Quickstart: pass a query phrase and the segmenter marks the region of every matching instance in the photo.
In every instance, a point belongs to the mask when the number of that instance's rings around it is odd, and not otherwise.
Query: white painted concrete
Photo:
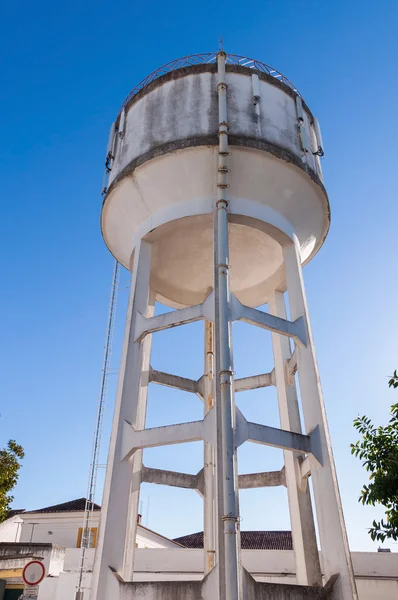
[[[152,283],[160,300],[174,306],[198,304],[203,300],[212,284],[211,252],[213,200],[216,196],[217,142],[218,107],[215,97],[217,90],[217,77],[210,73],[201,73],[166,82],[136,100],[127,111],[124,137],[117,142],[116,155],[110,175],[110,185],[119,175],[123,177],[106,197],[102,214],[102,230],[107,245],[122,264],[129,268],[131,255],[140,238],[151,232],[149,239],[153,244]],[[319,160],[309,152],[303,159],[297,126],[295,100],[287,92],[268,82],[260,81],[261,95],[261,119],[254,118],[250,69],[247,74],[227,73],[229,110],[228,119],[232,153],[228,160],[230,171],[228,176],[230,208],[232,213],[261,219],[263,225],[268,222],[290,235],[295,231],[300,241],[303,262],[308,260],[322,244],[329,225],[329,208],[324,192],[301,168],[254,146],[260,143],[287,153],[312,173],[320,174]],[[231,289],[241,301],[251,306],[259,305],[266,300],[268,290],[266,282],[274,275],[281,278],[282,255],[280,247],[268,232],[244,223],[233,222],[230,226],[230,253],[234,268],[231,273]],[[316,140],[309,114],[304,110],[304,124],[310,138]],[[176,144],[168,153],[159,155],[159,150],[166,144]],[[138,159],[142,162],[131,173],[122,172]],[[157,151],[148,161],[147,152]]]
[[[33,535],[32,542],[43,542],[56,544],[68,548],[75,548],[77,545],[79,528],[83,527],[83,514],[80,510],[76,512],[54,513],[24,513],[20,516],[23,520],[19,542],[30,542],[33,528]],[[94,528],[98,528],[99,524],[99,513],[94,512],[90,527]],[[37,523],[34,527],[30,523]]]
[[[45,543],[39,544],[23,544],[25,545],[10,543],[5,543],[0,546],[0,580],[2,571],[17,570],[22,571],[27,562],[31,560],[33,556],[38,560],[42,561],[47,576],[52,577],[57,577],[62,571],[64,563],[65,553],[65,548]],[[23,582],[22,575],[17,575],[10,579],[11,583],[19,584]],[[7,582],[9,582],[8,576],[6,576]]]
[[[0,523],[0,542],[18,542],[20,537],[22,524],[20,514],[8,519]]]
[[[153,148],[176,140],[217,133],[218,117],[218,105],[214,97],[214,92],[217,88],[217,74],[201,73],[166,82],[156,88],[136,101],[127,111],[124,137],[117,145],[114,163],[110,177],[110,183],[132,160],[145,154]],[[295,100],[282,89],[265,81],[260,81],[261,97],[260,103],[261,111],[260,129],[253,117],[253,107],[250,70],[247,75],[227,72],[229,122],[233,124],[231,134],[254,138],[260,138],[287,149],[301,159],[302,155],[298,133]],[[311,168],[316,169],[315,159],[312,155],[307,157],[307,163]],[[309,134],[311,127],[309,123],[309,114],[304,110],[305,126]]]
[[[211,258],[212,221],[211,217],[212,201],[215,193],[211,175],[217,168],[216,155],[212,147],[201,147],[177,151],[151,160],[136,168],[133,175],[126,177],[108,195],[103,208],[102,225],[105,241],[123,265],[130,267],[130,256],[139,237],[151,232],[149,239],[154,243],[152,283],[160,297],[169,304],[192,305],[204,300],[212,283]],[[280,225],[283,232],[296,231],[301,243],[303,261],[309,259],[321,245],[328,229],[328,210],[323,192],[302,170],[259,150],[232,147],[230,166],[230,207],[232,212],[249,217],[255,215],[263,220]],[[265,301],[267,292],[265,281],[282,266],[282,254],[279,246],[264,228],[264,222],[249,229],[244,221],[230,225],[230,242],[231,262],[235,265],[231,275],[231,289],[241,301],[251,306],[257,306]],[[178,178],[179,184],[177,190],[172,186]],[[250,270],[245,269],[247,264],[253,265]]]
[[[301,458],[299,454],[284,450],[284,457],[285,471],[289,502],[290,520],[292,529],[293,545],[295,549],[297,582],[304,585],[321,585],[321,575],[315,529],[310,494],[308,486],[302,489],[301,474],[299,467]],[[291,357],[290,339],[273,332],[272,339],[275,368],[275,376],[278,398],[280,421],[281,428],[302,434],[302,429],[298,401],[295,385],[290,385],[287,364]],[[271,313],[283,319],[287,318],[284,294],[276,291],[269,296],[268,306]]]
[[[65,557],[63,567],[63,572],[77,572],[80,566],[79,562],[81,553],[79,548],[65,548]],[[95,551],[95,549],[91,548],[86,550],[86,562],[87,570],[91,571],[93,566]]]
[[[172,549],[180,547],[171,540],[139,524],[137,528],[136,543],[138,548],[147,549]]]
[[[135,555],[135,581],[200,581],[204,575],[203,553],[202,549],[190,550],[173,547],[160,549],[154,547],[150,549],[137,548]],[[398,553],[369,553],[353,552],[352,559],[359,600],[396,600],[398,591]],[[75,600],[75,593],[78,576],[77,571],[79,556],[79,549],[53,549],[51,553],[45,547],[40,551],[36,545],[35,553],[43,556],[47,570],[52,576],[45,578],[40,586],[39,600]],[[282,583],[297,583],[294,551],[275,551],[243,550],[242,555],[242,564],[259,582]],[[28,559],[22,557],[18,559],[13,558],[6,560],[0,556],[0,578],[2,569],[22,568]],[[145,536],[146,545],[152,542],[157,545],[162,538],[155,533],[142,528],[141,536]],[[92,568],[94,552],[91,548],[88,552],[88,570]],[[89,572],[86,579],[87,588],[91,583],[91,573]],[[34,548],[26,545],[26,553]]]
[[[149,376],[151,335],[147,336],[143,342],[135,341],[134,334],[137,314],[141,313],[145,317],[152,317],[154,309],[154,298],[150,294],[149,284],[151,257],[151,245],[147,242],[142,242],[135,256],[135,267],[132,279],[129,303],[122,354],[107,470],[104,489],[101,524],[97,553],[98,559],[95,563],[91,593],[92,600],[108,600],[111,596],[114,583],[109,567],[114,568],[126,581],[132,581],[133,569],[142,461],[142,451],[136,451],[133,457],[122,461],[121,451],[125,422],[138,429],[143,429],[145,425],[147,391]]]
[[[310,454],[311,474],[315,501],[319,535],[324,564],[324,569],[327,580],[338,572],[339,577],[335,584],[337,598],[344,600],[356,600],[357,596],[342,508],[327,422],[309,317],[301,266],[299,244],[297,240],[284,248],[285,268],[291,319],[295,320],[300,317],[305,317],[308,343],[306,347],[296,345],[299,383],[306,432],[311,433],[315,427],[319,429],[322,458],[322,466]]]
[[[61,600],[60,596],[63,595],[59,591],[59,577],[53,578],[46,577],[40,584],[39,589],[38,600]],[[74,600],[74,597],[70,595],[69,597],[63,597],[67,600]]]
[[[150,568],[146,571],[137,570],[135,577],[136,581],[176,581],[200,581],[204,575],[199,571],[202,566],[202,550],[176,551],[139,550],[136,554],[137,566],[139,570],[145,566]],[[377,553],[353,553],[353,561],[357,566],[355,573],[359,600],[396,600],[398,596],[398,554],[392,554],[394,561],[389,561],[389,569],[385,566]],[[250,550],[242,552],[242,561],[245,568],[252,573],[257,581],[263,581],[273,583],[296,583],[293,552],[280,551],[264,551]],[[39,600],[75,600],[75,591],[77,580],[77,573],[63,573],[58,577],[46,578],[40,586]],[[363,574],[368,572],[366,565],[369,560],[373,563],[372,574]],[[87,585],[90,586],[90,574],[88,574]],[[154,564],[158,564],[159,571],[155,571]],[[391,562],[396,563],[391,571]],[[175,571],[181,566],[185,570]]]
[[[385,580],[381,579],[371,579],[373,580],[357,578],[356,581],[359,600],[396,600],[398,597],[398,581]]]
[[[120,599],[119,581],[138,582],[141,572],[146,581],[160,581],[166,572],[175,582],[203,576],[203,550],[199,568],[193,569],[197,554],[178,550],[148,550],[145,556],[135,546],[140,483],[142,479],[142,448],[199,439],[217,446],[217,486],[213,486],[218,526],[217,564],[206,584],[215,598],[242,600],[239,539],[236,463],[236,447],[248,440],[285,449],[284,481],[288,484],[293,534],[297,553],[294,571],[288,571],[294,553],[280,566],[276,552],[273,566],[256,564],[255,577],[273,581],[296,578],[301,583],[320,583],[312,510],[305,478],[312,474],[325,581],[338,574],[333,590],[332,600],[358,600],[349,552],[310,328],[301,267],[321,247],[329,227],[329,204],[320,177],[320,160],[312,154],[315,136],[308,109],[298,115],[295,95],[267,81],[259,81],[259,100],[253,108],[252,72],[224,74],[224,52],[218,54],[218,80],[212,73],[186,74],[143,91],[126,110],[123,138],[118,138],[109,191],[102,210],[102,230],[106,243],[118,260],[132,270],[132,283],[105,487],[99,545],[94,570],[91,600]],[[144,430],[151,333],[200,318],[214,319],[216,371],[215,404],[203,421]],[[239,411],[234,411],[231,320],[241,319],[272,331],[276,366],[268,383],[277,384],[282,430],[247,421]],[[294,339],[305,425],[302,433],[288,339]],[[152,312],[154,298],[182,310],[155,317]],[[279,301],[287,286],[289,296],[290,321]],[[248,567],[266,555],[243,555]],[[269,299],[271,315],[254,309]],[[216,308],[211,314],[202,309],[214,302]],[[214,413],[217,417],[217,443]]]

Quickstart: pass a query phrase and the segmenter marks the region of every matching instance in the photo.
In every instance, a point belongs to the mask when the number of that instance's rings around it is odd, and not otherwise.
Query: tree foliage
[[[370,474],[369,479],[369,484],[363,486],[359,499],[362,504],[374,506],[381,503],[386,509],[386,518],[378,522],[374,521],[369,531],[372,540],[379,540],[383,542],[387,538],[398,539],[398,403],[391,406],[391,417],[387,426],[375,427],[370,419],[364,415],[354,420],[354,427],[362,434],[362,439],[351,445],[351,453],[363,461],[363,465]],[[398,373],[394,370],[394,374],[389,381],[389,387],[398,388]]]
[[[20,460],[24,458],[24,449],[13,440],[9,440],[7,447],[0,450],[0,523],[6,519],[8,511],[10,510],[10,505],[14,497],[8,494],[16,485],[19,475],[19,470],[21,466]]]

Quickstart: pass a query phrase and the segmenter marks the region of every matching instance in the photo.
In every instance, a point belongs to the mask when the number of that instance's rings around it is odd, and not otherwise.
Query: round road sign
[[[22,575],[24,581],[26,585],[34,586],[39,584],[43,579],[45,575],[45,569],[43,564],[39,561],[31,561],[25,565]]]

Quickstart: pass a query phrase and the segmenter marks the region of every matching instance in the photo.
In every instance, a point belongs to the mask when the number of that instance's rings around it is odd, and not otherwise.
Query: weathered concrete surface
[[[116,132],[113,163],[102,213],[101,224],[105,241],[112,253],[127,268],[131,268],[131,257],[140,238],[147,236],[153,247],[151,282],[159,301],[175,307],[193,305],[202,302],[213,282],[212,259],[212,216],[218,155],[218,134],[217,76],[212,64],[203,69],[190,68],[156,81],[134,97],[126,112],[125,128],[121,137]],[[311,114],[304,110],[304,125],[311,147],[304,157],[297,127],[297,114],[294,94],[270,78],[260,76],[261,108],[258,116],[253,105],[252,69],[228,70],[228,121],[231,146],[229,185],[231,280],[231,290],[248,306],[258,306],[266,301],[268,290],[283,283],[282,256],[276,230],[288,236],[294,231],[300,240],[303,262],[309,260],[322,244],[329,228],[329,207],[318,157],[312,154],[316,142]],[[270,224],[275,230],[263,230],[264,223]],[[247,220],[257,219],[257,227]]]
[[[311,587],[287,584],[260,583],[255,581],[251,575],[244,569],[242,569],[243,600],[326,600],[329,596],[326,589],[318,587]]]
[[[148,600],[215,600],[202,590],[202,582],[196,581],[188,581],[186,582],[142,582],[121,584],[120,588],[121,592],[120,596],[121,600],[135,600],[138,598]],[[244,570],[243,579],[243,600],[327,600],[329,596],[327,591],[323,588],[284,584],[258,583]]]
[[[126,583],[120,585],[120,600],[135,600],[139,598],[147,600],[202,600],[201,589],[201,582],[187,581],[189,582],[150,582]]]
[[[326,600],[329,596],[325,589],[317,587],[312,587],[284,584],[260,583],[254,582],[255,584],[252,591],[247,590],[245,600]]]

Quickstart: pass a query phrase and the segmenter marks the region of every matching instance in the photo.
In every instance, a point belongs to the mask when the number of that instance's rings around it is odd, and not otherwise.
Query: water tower
[[[240,564],[238,488],[270,486],[270,472],[237,477],[237,447],[248,441],[284,449],[284,468],[279,475],[279,483],[287,486],[298,586],[281,586],[279,598],[329,598],[349,600],[357,597],[305,296],[302,268],[322,246],[329,228],[330,210],[319,161],[323,153],[319,124],[297,90],[282,74],[257,61],[220,51],[216,54],[193,55],[171,62],[145,78],[128,96],[111,129],[107,158],[108,181],[102,209],[101,224],[104,241],[115,258],[133,273],[104,493],[101,524],[91,591],[91,600],[142,598],[228,600],[274,597],[265,583],[256,583]],[[141,584],[134,582],[135,539],[141,482],[150,482],[198,489],[204,501],[203,581]],[[151,337],[155,332],[199,320],[205,320],[204,375],[197,381],[153,370],[150,363]],[[231,323],[240,320],[271,331],[275,366],[272,372],[233,381]],[[203,421],[145,429],[147,392],[150,381],[199,394],[203,401]],[[142,462],[143,448],[204,440],[204,467],[197,476],[148,468]],[[276,385],[281,429],[250,422],[235,406],[234,395],[238,391]],[[311,476],[321,556],[320,563],[308,480]],[[154,316],[155,299],[175,309],[165,314]],[[298,376],[303,424],[295,383]],[[255,307],[267,304],[267,312]]]

